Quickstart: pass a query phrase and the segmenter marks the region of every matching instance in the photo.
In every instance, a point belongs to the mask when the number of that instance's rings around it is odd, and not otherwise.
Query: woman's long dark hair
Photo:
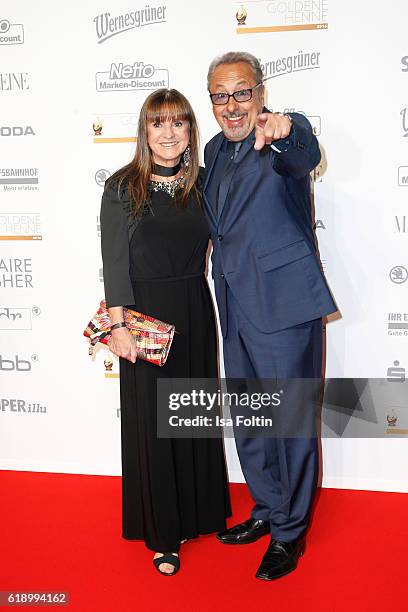
[[[200,202],[200,197],[195,185],[199,171],[199,135],[197,123],[192,107],[184,95],[174,89],[159,89],[149,95],[142,106],[139,117],[136,150],[133,160],[114,174],[109,181],[117,183],[119,192],[122,185],[126,185],[131,201],[134,214],[138,213],[149,200],[149,192],[148,187],[154,167],[153,154],[148,144],[147,129],[148,124],[152,122],[162,122],[168,119],[175,121],[188,121],[190,126],[190,158],[188,169],[184,168],[183,174],[184,178],[176,193],[175,199],[178,206],[185,207],[191,191],[195,192]]]

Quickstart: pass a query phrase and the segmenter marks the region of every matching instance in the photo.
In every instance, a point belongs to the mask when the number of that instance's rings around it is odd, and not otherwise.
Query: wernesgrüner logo
[[[22,214],[16,213],[0,213],[0,240],[42,240],[41,229],[40,213],[26,213]]]
[[[328,0],[259,0],[255,2],[242,3],[234,0],[234,13],[236,21],[237,34],[286,31],[328,29]]]
[[[112,63],[108,71],[96,73],[96,90],[100,92],[113,91],[126,91],[151,90],[169,86],[169,75],[167,69],[156,68],[151,64],[146,64],[143,62],[135,62],[131,64],[120,63]]]
[[[0,168],[0,185],[3,185],[3,191],[27,190],[38,190],[39,176],[38,168],[30,167],[21,167],[19,168]]]
[[[111,16],[111,13],[103,13],[96,16],[93,20],[96,26],[96,33],[99,44],[114,36],[123,32],[145,26],[166,22],[166,6],[162,5],[154,7],[147,5],[142,9],[128,12],[115,16]]]
[[[260,61],[265,81],[266,80],[287,74],[300,71],[316,69],[320,68],[320,51],[305,52],[301,50],[296,54],[265,61],[261,60]]]
[[[22,24],[11,24],[8,20],[4,19],[0,19],[0,45],[7,45],[24,44],[24,28]]]

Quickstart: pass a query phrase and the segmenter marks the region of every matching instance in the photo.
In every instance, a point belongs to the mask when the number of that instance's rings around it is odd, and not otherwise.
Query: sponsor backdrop
[[[3,7],[0,17],[1,70],[0,75],[0,383],[0,468],[7,469],[98,474],[120,474],[120,425],[118,363],[101,347],[91,358],[82,331],[103,293],[99,218],[100,200],[105,179],[132,157],[138,112],[147,94],[158,87],[177,87],[190,99],[199,119],[203,145],[218,131],[206,92],[206,70],[213,57],[228,50],[248,50],[260,58],[266,76],[267,105],[272,111],[298,111],[308,116],[321,143],[323,161],[311,178],[315,195],[316,227],[324,269],[343,316],[327,324],[327,375],[333,377],[388,377],[404,385],[408,359],[408,59],[406,28],[408,6],[404,0],[394,0],[392,9],[379,0],[357,3],[347,0],[260,0],[189,3],[173,0],[143,2],[126,0],[59,3],[43,0],[39,5],[26,0]],[[408,442],[406,437],[385,435],[401,422],[408,405],[391,405],[382,440],[331,439],[323,441],[324,486],[408,491]],[[226,441],[230,480],[243,480],[232,439]]]

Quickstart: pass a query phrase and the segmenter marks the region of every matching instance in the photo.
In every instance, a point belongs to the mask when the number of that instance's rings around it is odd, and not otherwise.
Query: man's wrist
[[[290,128],[292,128],[293,122],[290,114],[288,113],[277,112],[274,114],[276,114],[283,117],[287,117],[290,123]]]
[[[287,151],[290,144],[290,140],[292,133],[292,127],[293,125],[291,116],[287,113],[277,112],[273,114],[289,118],[290,126],[289,133],[286,137],[279,140],[271,143],[270,147],[277,153],[283,153]]]

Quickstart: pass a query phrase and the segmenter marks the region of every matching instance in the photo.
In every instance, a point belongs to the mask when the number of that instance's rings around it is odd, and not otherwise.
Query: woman
[[[155,552],[154,565],[163,575],[175,575],[180,565],[178,554],[181,541],[224,529],[226,517],[231,515],[222,439],[157,439],[156,382],[158,377],[197,378],[217,378],[216,328],[210,291],[204,274],[209,233],[201,202],[198,156],[198,128],[192,108],[186,98],[176,90],[159,89],[148,96],[140,111],[136,152],[132,162],[114,174],[106,183],[101,206],[101,238],[104,269],[105,296],[113,326],[110,350],[120,358],[123,538],[143,539],[147,547]],[[134,338],[123,323],[123,306],[128,306],[142,313],[175,325],[177,331],[166,363],[162,368],[136,358]]]

